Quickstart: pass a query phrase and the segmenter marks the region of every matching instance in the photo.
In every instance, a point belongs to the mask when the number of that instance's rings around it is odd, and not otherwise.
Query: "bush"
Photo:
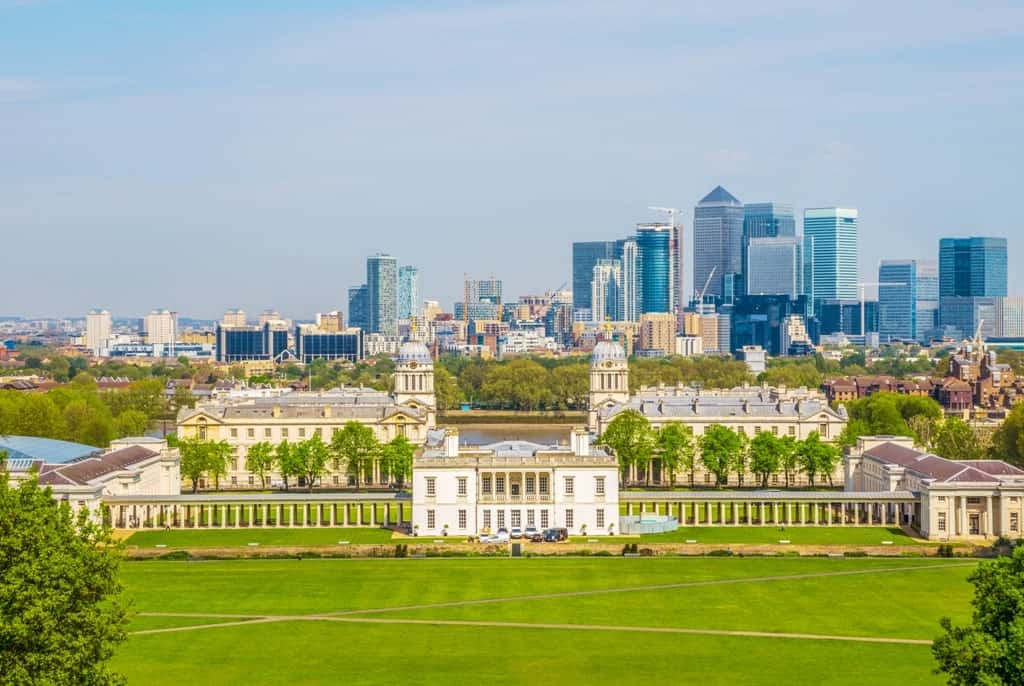
[[[725,549],[725,550],[721,549],[717,550],[708,551],[707,556],[716,557],[729,557],[734,555],[733,551]]]
[[[953,546],[947,543],[948,544],[940,544],[937,549],[937,556],[945,558],[950,558],[954,557]]]
[[[397,544],[395,547],[394,556],[397,558],[404,558],[408,557],[408,544]]]

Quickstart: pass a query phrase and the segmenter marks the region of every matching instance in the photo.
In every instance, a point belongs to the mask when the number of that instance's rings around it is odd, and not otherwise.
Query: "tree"
[[[840,454],[838,448],[822,441],[818,432],[813,432],[797,445],[797,454],[799,463],[803,471],[807,474],[810,485],[813,487],[816,475],[825,475],[831,487],[832,484],[832,474],[840,458]]]
[[[601,442],[611,448],[617,457],[620,470],[622,470],[624,480],[628,479],[628,474],[631,467],[636,468],[638,473],[642,470],[646,472],[646,468],[650,461],[656,442],[654,432],[648,420],[635,410],[629,409],[616,415],[600,438]]]
[[[947,616],[940,621],[944,634],[933,643],[932,652],[939,665],[938,671],[948,675],[948,683],[954,686],[1010,686],[1024,684],[1024,571],[1024,546],[1018,546],[1012,556],[981,563],[967,578],[974,586],[973,610],[971,625],[955,627]]]
[[[209,446],[209,442],[198,438],[190,438],[186,439],[177,439],[176,446],[180,452],[180,469],[182,474],[189,479],[192,485],[192,492],[196,493],[198,489],[200,480],[207,470]]]
[[[123,677],[111,671],[107,664],[116,646],[126,638],[127,605],[121,598],[122,588],[119,575],[120,545],[113,539],[110,529],[90,520],[85,509],[74,517],[67,503],[55,503],[49,490],[40,488],[34,478],[10,486],[7,472],[0,470],[0,659],[0,684],[88,684],[98,686],[126,683]]]
[[[144,435],[149,426],[149,419],[141,410],[129,409],[122,412],[114,419],[114,425],[118,437],[135,436],[140,436]]]
[[[413,456],[415,451],[415,446],[404,436],[397,436],[381,447],[381,469],[394,477],[400,488],[411,477]]]
[[[744,479],[748,469],[750,450],[750,440],[746,434],[741,432],[737,432],[737,437],[739,441],[739,448],[733,456],[731,468],[737,475],[737,482],[742,488]]]
[[[948,417],[940,424],[934,438],[932,445],[933,450],[940,456],[954,460],[980,459],[983,455],[983,450],[974,431],[968,423],[958,417]]]
[[[759,479],[761,488],[767,487],[771,476],[779,471],[781,466],[782,447],[781,440],[769,432],[760,432],[750,441],[750,469]]]
[[[176,409],[180,409],[185,407],[194,408],[196,402],[195,397],[189,388],[183,385],[176,385],[174,391],[171,402],[172,406]]]
[[[209,442],[209,446],[207,452],[207,472],[214,477],[215,488],[219,490],[219,478],[226,474],[228,461],[235,451],[230,444],[225,441],[218,442]]]
[[[443,412],[449,410],[458,406],[462,399],[462,392],[450,372],[444,367],[439,364],[434,368],[434,387],[438,410]]]
[[[780,466],[784,474],[785,482],[785,487],[789,488],[791,481],[791,476],[795,475],[799,465],[798,446],[796,439],[792,436],[787,435],[778,439],[779,455]]]
[[[1014,406],[998,429],[993,433],[992,444],[989,449],[991,456],[996,459],[1003,459],[1019,466],[1024,466],[1024,403],[1019,403]]]
[[[669,485],[674,484],[676,473],[682,469],[688,470],[689,476],[689,484],[693,486],[693,475],[695,464],[695,448],[692,428],[680,422],[669,422],[662,426],[657,435],[657,447],[663,469],[667,470]]]
[[[262,488],[266,489],[266,481],[269,474],[272,470],[276,459],[274,448],[269,442],[259,442],[249,447],[246,456],[246,470],[256,475],[260,478]]]
[[[705,468],[716,476],[716,488],[728,483],[728,475],[741,449],[740,439],[737,433],[727,427],[717,424],[712,424],[706,429],[704,434],[699,441],[701,455],[700,459]]]
[[[372,428],[356,421],[349,421],[341,429],[335,430],[331,440],[331,449],[337,458],[344,461],[348,472],[353,475],[357,486],[361,483],[361,477],[372,469],[373,462],[378,456],[380,452],[380,445]]]
[[[324,443],[319,433],[314,433],[312,437],[297,444],[293,450],[296,463],[300,470],[300,474],[306,481],[308,491],[311,492],[316,482],[321,478],[330,455],[330,450],[328,445]]]
[[[302,466],[301,459],[296,455],[295,445],[291,444],[285,439],[275,447],[275,458],[285,486],[286,491],[289,487],[289,477],[294,477],[298,478],[302,473]]]
[[[563,403],[567,406],[575,409],[586,408],[589,392],[589,369],[585,364],[575,363],[571,364],[563,364],[553,369],[551,373],[551,379],[552,395],[557,403]]]

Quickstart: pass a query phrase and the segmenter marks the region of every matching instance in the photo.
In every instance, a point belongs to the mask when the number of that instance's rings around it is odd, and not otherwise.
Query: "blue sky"
[[[656,205],[682,207],[689,245],[693,204],[718,183],[744,201],[790,201],[798,208],[828,205],[857,206],[861,216],[861,271],[870,277],[881,258],[934,258],[940,235],[998,235],[1010,238],[1011,292],[1024,293],[1021,271],[1020,167],[1024,151],[1024,6],[1017,2],[749,2],[435,2],[143,3],[0,0],[0,314],[69,315],[100,305],[123,317],[165,306],[195,316],[218,316],[226,307],[275,308],[295,317],[347,306],[346,289],[363,281],[365,255],[382,250],[421,267],[421,293],[448,303],[461,294],[461,275],[503,277],[509,295],[542,291],[569,280],[571,241],[625,236]]]

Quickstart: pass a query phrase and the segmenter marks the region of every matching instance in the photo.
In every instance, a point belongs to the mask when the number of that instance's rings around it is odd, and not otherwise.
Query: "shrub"
[[[952,545],[947,543],[948,544],[940,544],[937,549],[937,556],[945,558],[950,558],[954,556],[953,547]]]
[[[728,557],[734,555],[733,551],[725,549],[720,549],[716,550],[708,551],[707,556],[716,557]]]

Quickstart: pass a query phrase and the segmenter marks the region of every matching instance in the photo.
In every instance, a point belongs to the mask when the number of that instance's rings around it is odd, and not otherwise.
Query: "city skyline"
[[[941,236],[1012,236],[1003,214],[979,198],[1012,196],[1023,146],[1016,115],[1022,99],[1024,8],[947,7],[911,2],[885,8],[886,22],[874,20],[883,5],[766,8],[742,2],[711,12],[664,3],[640,14],[615,6],[548,5],[327,7],[305,3],[250,12],[244,24],[231,21],[231,8],[84,7],[65,3],[0,3],[0,213],[10,282],[30,280],[45,266],[47,282],[13,297],[0,294],[0,315],[69,316],[96,306],[141,316],[157,305],[212,318],[231,306],[295,313],[345,309],[347,285],[360,282],[365,256],[381,251],[416,257],[423,296],[449,303],[460,297],[462,269],[448,270],[453,245],[475,273],[501,274],[511,294],[552,288],[566,279],[572,241],[627,235],[637,222],[664,220],[649,205],[681,207],[685,247],[692,245],[692,207],[718,183],[746,202],[787,202],[795,208],[846,206],[860,210],[861,279],[872,280],[881,258],[932,259],[930,245]],[[212,290],[202,277],[204,260],[173,252],[178,243],[203,246],[217,261],[224,287]],[[130,40],[118,33],[123,13],[135,19]],[[1024,292],[1024,274],[1011,271],[1010,292]],[[264,267],[282,270],[284,279],[266,279]],[[94,276],[83,288],[82,265]],[[1011,242],[1010,263],[1022,254]],[[483,225],[493,237],[476,240]]]

